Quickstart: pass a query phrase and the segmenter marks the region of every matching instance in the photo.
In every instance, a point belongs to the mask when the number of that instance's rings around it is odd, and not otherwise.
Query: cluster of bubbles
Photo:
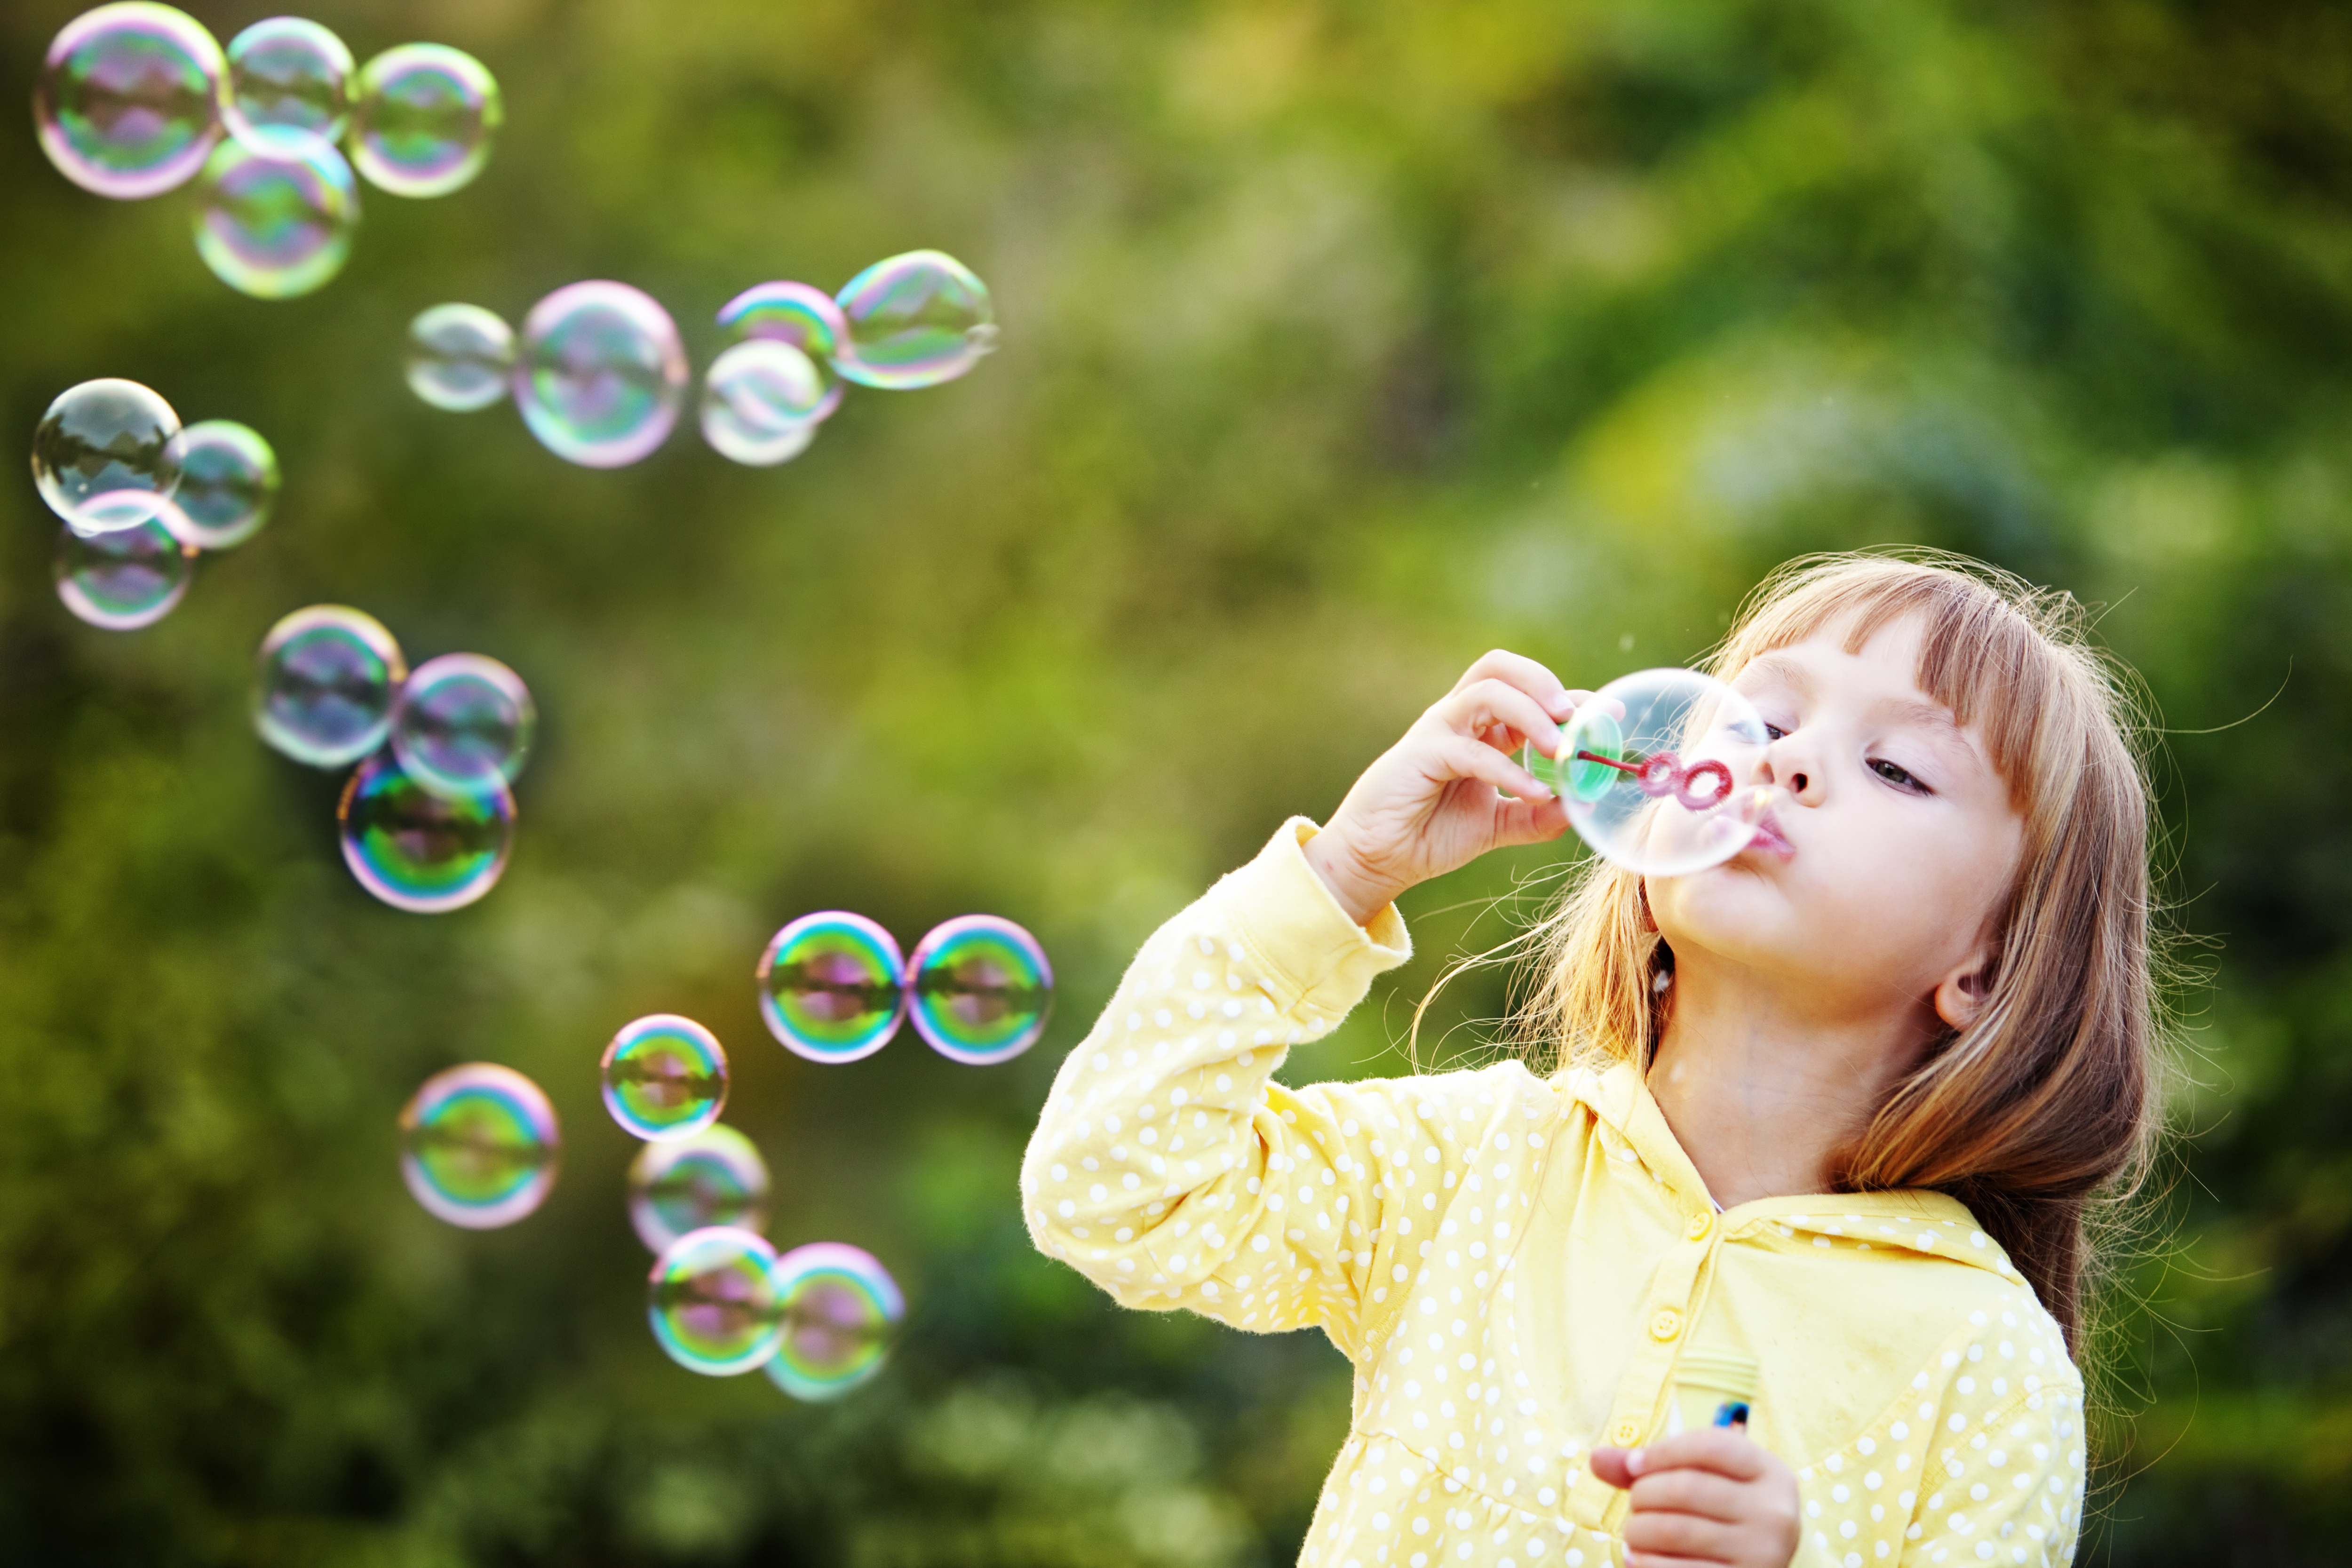
[[[1051,1008],[1054,976],[1042,945],[1024,928],[999,916],[968,915],[945,921],[927,933],[908,960],[888,931],[861,915],[831,910],[799,917],[774,933],[755,971],[762,1017],[780,1044],[806,1059],[828,1065],[857,1060],[882,1049],[909,1017],[923,1039],[942,1055],[967,1065],[990,1066],[1019,1056],[1042,1037]]]
[[[1563,800],[1570,824],[1595,853],[1629,870],[1647,876],[1682,876],[1726,862],[1754,840],[1769,805],[1770,790],[1751,784],[1769,738],[1760,715],[1744,696],[1720,680],[1686,668],[1657,668],[1633,673],[1606,684],[1571,717],[1549,753],[1530,745],[1524,764]]]
[[[397,196],[434,197],[463,187],[484,167],[504,112],[498,83],[476,58],[442,44],[404,43],[359,65],[339,37],[313,21],[282,16],[253,24],[223,48],[200,21],[170,5],[131,0],[99,6],[68,23],[51,42],[35,93],[35,120],[40,144],[59,172],[89,191],[117,199],[148,198],[194,181],[198,199],[193,231],[200,257],[225,283],[257,299],[288,299],[320,288],[344,266],[360,217],[359,178]]]
[[[252,703],[256,727],[268,745],[297,763],[328,770],[356,764],[338,805],[341,855],[359,883],[383,902],[412,912],[438,913],[472,904],[495,886],[511,853],[516,811],[510,786],[529,758],[536,720],[535,704],[520,678],[500,661],[469,652],[441,656],[410,670],[394,634],[373,616],[347,605],[320,605],[292,612],[270,628],[258,650]]]
[[[925,249],[891,258],[866,268],[834,296],[797,281],[761,283],[728,302],[717,318],[730,342],[706,371],[698,422],[708,443],[727,458],[750,466],[773,466],[801,454],[842,401],[844,382],[895,391],[934,386],[963,375],[993,348],[997,335],[990,293],[979,278],[952,257]],[[684,405],[691,373],[677,327],[660,303],[628,284],[599,280],[566,285],[533,305],[519,333],[493,311],[471,304],[437,304],[416,316],[410,328],[406,378],[418,398],[446,411],[478,410],[510,395],[531,433],[556,456],[588,468],[618,468],[645,458],[667,440]]]
[[[30,459],[37,489],[62,521],[54,552],[53,576],[58,594],[69,611],[90,626],[125,631],[154,624],[185,597],[198,553],[232,549],[254,536],[268,521],[281,484],[278,459],[267,440],[243,423],[213,419],[184,426],[169,403],[150,388],[126,379],[102,378],[76,384],[53,400],[35,430]]]

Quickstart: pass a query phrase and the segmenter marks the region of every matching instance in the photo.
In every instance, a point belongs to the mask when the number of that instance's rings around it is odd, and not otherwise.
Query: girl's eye
[[[1775,742],[1784,737],[1787,731],[1768,721],[1763,725],[1768,737],[1768,742]]]
[[[1873,759],[1866,764],[1879,776],[1898,787],[1927,794],[1927,786],[1899,765],[1884,759]]]

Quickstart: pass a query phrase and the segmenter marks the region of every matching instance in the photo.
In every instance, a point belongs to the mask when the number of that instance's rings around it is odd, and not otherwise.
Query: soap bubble
[[[348,783],[337,808],[342,855],[354,878],[378,900],[415,913],[444,913],[478,901],[496,885],[510,855],[515,816],[513,798],[503,787],[455,799],[428,791],[405,773],[393,755],[379,753],[362,764]]]
[[[968,915],[943,922],[924,937],[908,963],[911,1019],[919,1034],[940,1054],[969,1065],[992,1065],[1022,1054],[1041,1037],[1049,1016],[1054,981],[1043,947],[1021,926],[995,916]]]
[[[438,794],[457,795],[497,791],[518,777],[528,758],[535,727],[535,707],[526,686],[509,666],[482,655],[461,653],[438,657],[419,666],[404,683],[393,706],[390,743],[404,769],[420,784]]]
[[[843,288],[836,300],[848,326],[848,336],[833,363],[846,380],[882,389],[905,390],[936,385],[962,375],[995,347],[997,334],[989,291],[982,281],[952,257],[926,249],[893,257],[866,268]]]
[[[177,442],[183,476],[171,503],[158,516],[184,543],[201,551],[223,551],[248,540],[267,523],[281,482],[276,455],[266,439],[248,426],[234,421],[210,420],[185,426]]]
[[[777,1260],[773,1271],[786,1321],[781,1344],[767,1366],[769,1377],[788,1394],[803,1401],[823,1401],[842,1395],[878,1373],[887,1355],[893,1332],[904,1318],[905,1301],[895,1281],[876,1259],[859,1248],[837,1243],[815,1243],[793,1248]]]
[[[102,5],[71,21],[57,35],[48,50],[35,94],[35,115],[40,145],[57,168],[76,184],[100,195],[123,199],[151,196],[178,186],[197,173],[220,133],[216,98],[225,63],[216,40],[202,24],[173,6],[128,2]]]
[[[529,1078],[499,1065],[473,1063],[446,1069],[428,1079],[400,1113],[402,1175],[416,1201],[436,1217],[460,1226],[481,1230],[512,1224],[535,1212],[551,1190],[558,1173],[559,1133],[556,1115],[547,1097]]]
[[[387,737],[395,694],[408,674],[403,655],[392,634],[371,616],[345,605],[320,605],[293,612],[273,625],[257,654],[253,708],[257,729],[265,742],[297,763],[329,768],[348,764],[376,750]]]
[[[317,23],[292,16],[279,16],[255,23],[236,36],[226,51],[226,69],[221,109],[224,124],[234,136],[247,137],[257,132],[299,132],[330,145],[341,139],[350,118],[349,90],[355,66],[350,50],[335,34]]]
[[[718,313],[718,323],[738,341],[775,341],[801,350],[812,362],[824,391],[824,398],[809,417],[819,420],[831,416],[844,392],[830,363],[848,340],[848,325],[835,300],[814,287],[798,282],[780,281],[760,284],[730,300]]]
[[[708,443],[728,459],[749,466],[773,466],[795,457],[813,441],[826,401],[825,383],[811,357],[792,344],[757,338],[723,350],[708,369],[699,422]]]
[[[774,1354],[784,1326],[782,1304],[772,1271],[777,1258],[773,1248],[758,1234],[734,1227],[714,1226],[688,1233],[662,1253],[649,1275],[648,1315],[656,1340],[674,1361],[691,1371],[709,1375],[729,1375],[750,1372]]]
[[[412,197],[437,197],[472,182],[488,161],[495,135],[503,121],[502,96],[496,81],[483,64],[460,50],[436,44],[415,43],[394,47],[373,58],[360,70],[353,89],[351,140],[353,163],[367,180],[393,195]]]
[[[728,1063],[719,1041],[707,1029],[688,1018],[666,1014],[644,1016],[624,1026],[609,1044],[601,1063],[604,1101],[617,1123],[633,1136],[651,1141],[688,1139],[712,1127],[721,1112],[728,1092]]]
[[[1647,876],[1679,876],[1721,863],[1745,848],[1754,836],[1761,793],[1749,784],[1768,742],[1762,720],[1746,698],[1720,681],[1688,669],[1659,668],[1612,680],[1579,709],[1564,730],[1553,758],[1528,751],[1528,769],[1561,795],[1573,828],[1595,851],[1621,867]]]
[[[774,934],[757,968],[761,1015],[779,1043],[809,1060],[829,1064],[856,1060],[881,1049],[896,1033],[906,1010],[905,965],[897,942],[886,930],[860,915],[841,911],[820,911],[793,921]]]
[[[161,619],[178,605],[189,586],[194,552],[179,541],[160,517],[132,527],[86,536],[61,526],[53,567],[57,593],[75,616],[92,626],[110,630],[134,630]]]
[[[352,169],[339,150],[304,133],[255,132],[250,137],[227,139],[214,150],[198,184],[200,205],[193,221],[198,253],[216,277],[242,293],[265,300],[292,298],[313,291],[335,277],[348,258],[361,211]]]
[[[515,332],[499,316],[478,306],[446,302],[421,312],[411,324],[406,381],[417,396],[429,405],[448,411],[468,411],[488,406],[504,397],[516,356]]]
[[[630,1220],[646,1247],[659,1254],[686,1233],[718,1225],[754,1231],[763,1230],[770,1178],[766,1164],[751,1141],[733,1128],[715,1124],[688,1138],[647,1142],[633,1163],[628,1173]]]
[[[82,382],[57,396],[36,428],[31,455],[36,486],[46,502],[78,532],[91,533],[138,526],[156,515],[181,482],[181,465],[175,440],[182,429],[178,416],[161,396],[140,384],[113,377]]]
[[[570,285],[543,298],[526,317],[512,386],[517,404],[533,434],[555,455],[585,467],[613,468],[638,461],[659,447],[673,428],[690,372],[674,321],[658,303],[636,289],[617,282],[590,281]]]

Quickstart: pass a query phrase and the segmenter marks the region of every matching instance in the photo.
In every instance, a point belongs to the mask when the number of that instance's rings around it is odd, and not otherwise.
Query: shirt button
[[[1617,1447],[1631,1447],[1636,1442],[1640,1435],[1640,1430],[1633,1423],[1627,1421],[1619,1423],[1612,1435]]]
[[[1696,1241],[1706,1237],[1712,1226],[1712,1216],[1706,1214],[1693,1214],[1686,1223],[1685,1233],[1687,1238]]]
[[[1670,1309],[1661,1310],[1654,1316],[1650,1327],[1653,1337],[1662,1342],[1674,1340],[1680,1331],[1682,1321],[1679,1313]]]

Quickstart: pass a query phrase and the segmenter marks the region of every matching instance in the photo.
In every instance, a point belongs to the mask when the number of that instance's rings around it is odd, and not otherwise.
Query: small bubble
[[[133,630],[159,621],[178,605],[190,584],[194,551],[177,540],[160,517],[136,526],[87,536],[60,526],[53,574],[58,597],[76,616],[89,625],[109,630]]]
[[[365,890],[390,906],[415,913],[444,913],[478,901],[498,883],[511,852],[515,816],[512,796],[503,787],[455,799],[428,791],[407,775],[390,753],[378,753],[361,765],[349,781],[338,806],[341,845],[346,865]]]
[[[30,456],[37,489],[49,507],[78,532],[91,533],[135,527],[156,516],[176,490],[183,476],[176,439],[183,430],[177,415],[161,396],[140,384],[114,377],[79,383],[56,397],[37,426]]]
[[[715,1036],[692,1019],[667,1014],[644,1016],[624,1026],[609,1044],[601,1063],[604,1101],[616,1122],[631,1135],[651,1141],[688,1139],[712,1127],[722,1111],[729,1087],[726,1054]]]
[[[437,1218],[466,1228],[481,1229],[508,1226],[527,1216],[541,1205],[556,1181],[560,1144],[557,1118],[544,1093],[524,1075],[494,1064],[472,1063],[445,1070],[425,1080],[399,1116],[403,1178],[418,1203]]]
[[[835,357],[835,367],[846,380],[881,389],[904,390],[933,386],[963,375],[995,347],[997,334],[990,292],[981,279],[952,257],[925,249],[889,258],[864,270],[835,296],[848,328],[847,339]]]
[[[502,97],[495,79],[479,61],[459,50],[441,45],[418,43],[399,46],[373,58],[360,70],[354,85],[351,136],[353,162],[362,176],[390,194],[409,197],[438,196],[472,182],[485,165],[503,118]]]
[[[131,1],[100,6],[66,24],[50,45],[34,96],[38,140],[53,164],[71,181],[98,195],[119,199],[146,198],[176,187],[195,175],[222,132],[216,101],[226,62],[215,38],[200,22],[172,6]]]
[[[469,411],[488,406],[506,397],[516,356],[515,333],[504,320],[486,309],[463,303],[444,303],[423,311],[411,322],[405,375],[410,389],[427,405],[448,411]]]
[[[827,1064],[856,1060],[881,1049],[896,1033],[906,1011],[905,963],[897,942],[885,929],[861,916],[843,911],[821,911],[795,919],[773,935],[756,971],[762,1016],[780,1044],[807,1059]]]

